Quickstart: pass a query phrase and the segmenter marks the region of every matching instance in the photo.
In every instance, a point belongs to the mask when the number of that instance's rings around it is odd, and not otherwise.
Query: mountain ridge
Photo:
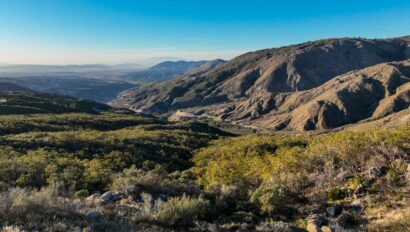
[[[260,50],[241,55],[221,65],[217,68],[208,72],[193,76],[185,76],[162,83],[150,85],[123,92],[112,105],[127,106],[132,109],[148,113],[165,113],[179,109],[188,110],[198,107],[214,113],[219,104],[225,112],[218,115],[219,119],[233,118],[235,122],[254,120],[272,111],[277,103],[288,93],[303,91],[318,87],[339,75],[383,63],[404,60],[410,58],[410,37],[406,36],[401,38],[381,39],[346,38],[320,40],[277,48]],[[232,117],[228,112],[234,112],[242,103],[242,110]],[[249,109],[254,109],[247,115],[238,116]],[[249,105],[243,106],[244,100]]]
[[[191,61],[180,60],[176,61],[165,61],[157,64],[145,70],[138,71],[125,74],[119,79],[127,81],[140,84],[153,82],[164,81],[172,79],[202,65],[208,63],[208,61]]]

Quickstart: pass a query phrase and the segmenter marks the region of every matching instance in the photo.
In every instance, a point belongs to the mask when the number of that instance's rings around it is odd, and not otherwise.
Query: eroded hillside
[[[405,84],[408,80],[408,72],[406,68],[395,70],[387,70],[393,65],[377,66],[362,72],[369,72],[363,75],[350,72],[383,63],[404,60],[410,57],[409,37],[380,40],[358,39],[328,39],[290,46],[247,53],[221,65],[211,71],[183,77],[171,81],[141,87],[122,93],[113,104],[128,107],[138,111],[150,113],[165,113],[180,109],[201,115],[206,115],[218,119],[259,127],[280,130],[307,130],[332,128],[374,117],[384,116],[405,108],[408,101],[408,88]],[[394,72],[403,72],[398,74],[402,76],[398,85]],[[309,102],[320,95],[321,101]],[[376,105],[380,101],[380,106],[373,116]],[[305,111],[300,105],[310,102],[309,106],[305,106]],[[383,75],[382,81],[378,76],[371,77],[371,75]],[[397,85],[386,84],[391,80]],[[401,66],[407,66],[409,62],[404,62]],[[297,108],[291,116],[289,112]],[[330,120],[329,115],[337,115]],[[360,87],[360,91],[352,90]]]

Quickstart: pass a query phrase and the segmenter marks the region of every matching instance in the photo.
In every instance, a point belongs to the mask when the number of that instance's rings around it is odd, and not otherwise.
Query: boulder
[[[112,195],[111,200],[113,202],[114,202],[118,201],[122,199],[122,195],[120,193],[116,193]]]
[[[100,201],[103,205],[104,204],[111,202],[112,195],[113,195],[111,191],[107,191],[109,192],[105,192],[102,196],[101,194]]]
[[[92,219],[97,219],[100,215],[101,214],[97,211],[93,210],[94,211],[88,211],[90,212],[86,213],[86,216],[85,214],[86,218],[91,220]]]
[[[109,191],[105,192],[104,194],[102,194],[100,198],[104,200],[107,200],[111,198],[113,194],[112,193],[111,191]]]

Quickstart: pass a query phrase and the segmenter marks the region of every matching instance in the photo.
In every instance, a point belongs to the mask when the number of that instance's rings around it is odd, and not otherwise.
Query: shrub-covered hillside
[[[346,229],[363,230],[376,230],[385,227],[397,231],[405,231],[409,229],[409,214],[400,215],[410,209],[409,195],[410,185],[409,167],[410,151],[410,128],[406,127],[399,130],[359,132],[341,132],[310,137],[297,135],[291,136],[251,135],[235,138],[218,140],[202,150],[194,157],[195,167],[191,169],[197,174],[197,181],[207,191],[212,192],[225,199],[227,213],[246,215],[258,218],[270,218],[274,220],[289,220],[305,227],[304,223],[311,223],[320,228],[323,224],[339,231]],[[299,221],[310,215],[322,218],[304,222]],[[396,214],[397,221],[385,219],[388,214]]]
[[[409,180],[410,128],[356,132],[341,132],[317,135],[283,135],[255,134],[236,137],[202,123],[194,122],[171,123],[151,116],[115,113],[85,114],[69,114],[17,115],[0,116],[0,228],[6,231],[278,231],[315,231],[327,231],[331,228],[341,231],[406,231],[409,227]]]
[[[111,111],[116,111],[115,109],[103,104],[88,100],[81,100],[74,98],[55,94],[39,93],[30,90],[24,91],[14,91],[12,92],[0,89],[0,115],[27,114],[45,114],[50,113],[54,114],[69,113],[95,113]]]
[[[1,158],[0,163],[0,182],[2,187],[35,187],[39,188],[57,181],[74,190],[101,191],[108,189],[114,174],[133,165],[140,168],[152,169],[158,166],[168,171],[183,170],[191,166],[190,159],[193,155],[193,151],[204,146],[219,134],[204,133],[200,130],[208,130],[208,126],[201,124],[167,124],[161,120],[146,116],[110,114],[91,115],[83,114],[64,114],[62,115],[3,116],[0,117],[0,149]]]

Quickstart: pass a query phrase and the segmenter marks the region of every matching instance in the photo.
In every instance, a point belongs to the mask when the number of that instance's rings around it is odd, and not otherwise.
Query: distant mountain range
[[[129,64],[107,65],[95,64],[73,65],[33,65],[29,64],[9,65],[0,65],[0,73],[32,73],[30,74],[37,73],[53,73],[58,72],[56,73],[73,72],[83,72],[100,71],[104,70],[108,71],[119,70],[140,70],[146,68],[142,65],[130,63]]]
[[[116,98],[120,92],[130,89],[142,84],[172,79],[203,64],[208,63],[205,61],[166,61],[153,66],[153,67],[139,71],[134,71],[142,69],[142,66],[133,64],[125,64],[109,66],[103,65],[67,65],[63,66],[41,65],[10,65],[0,67],[0,81],[4,82],[13,83],[36,91],[48,93],[56,93],[70,96],[82,99],[86,99],[106,103]]]
[[[301,44],[246,53],[218,66],[214,69],[190,75],[183,75],[176,79],[160,83],[142,86],[123,93],[111,104],[115,106],[125,106],[145,113],[168,113],[178,110],[182,110],[201,116],[211,117],[218,120],[225,120],[263,129],[304,131],[309,130],[334,128],[364,120],[375,120],[408,108],[410,102],[409,73],[410,45],[410,36],[390,39],[375,39],[349,38],[320,40]]]
[[[153,66],[145,70],[134,72],[129,73],[121,77],[120,79],[130,82],[142,84],[141,83],[161,82],[159,81],[169,80],[179,76],[187,72],[204,64],[208,63],[208,61],[185,61],[181,60],[179,61],[166,61]]]

